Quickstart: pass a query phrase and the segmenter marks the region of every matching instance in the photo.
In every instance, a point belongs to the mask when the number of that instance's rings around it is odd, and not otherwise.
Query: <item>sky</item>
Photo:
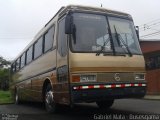
[[[74,4],[91,6],[100,7],[102,3],[103,8],[121,11],[126,12],[132,15],[134,22],[134,24],[140,27],[140,35],[142,39],[160,39],[160,9],[159,11],[160,0],[0,0],[0,56],[2,56],[6,59],[9,60],[13,60],[27,45],[33,38],[36,34],[54,15],[62,6],[65,6],[69,4]]]

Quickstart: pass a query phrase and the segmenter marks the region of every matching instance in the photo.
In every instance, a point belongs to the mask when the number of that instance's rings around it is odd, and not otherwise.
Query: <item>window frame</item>
[[[24,67],[28,65],[32,62],[40,57],[46,53],[50,51],[51,51],[57,47],[54,47],[55,37],[55,32],[56,28],[55,24],[51,25],[47,30],[47,31],[40,35],[41,36],[37,38],[39,39],[37,39],[33,42],[34,43],[30,45],[20,56],[20,57],[15,60],[12,64],[12,72],[15,72],[20,70]],[[51,28],[52,30],[52,27],[54,31],[53,34],[52,47],[49,49],[45,51],[45,33],[46,35]],[[41,39],[42,41],[42,47],[41,45],[42,49],[42,53],[38,56],[35,58],[35,44]],[[31,54],[32,52],[31,58],[32,56],[31,61],[27,62],[27,54],[28,50],[32,47],[32,51]],[[16,63],[18,59],[20,59],[19,66],[18,70],[17,71],[16,64]],[[22,67],[22,57],[24,54],[24,63]]]
[[[20,65],[21,61],[20,56],[15,62],[15,71],[19,71],[20,69]],[[17,61],[19,60],[18,67],[17,65]],[[17,68],[18,68],[18,69],[17,70]]]
[[[59,30],[60,30],[59,26],[61,21],[64,20],[64,25],[65,23],[65,21],[66,15],[63,16],[62,16],[58,19],[57,26],[57,44],[56,42],[57,50],[58,52],[61,57],[65,57],[67,54],[69,48],[68,47],[69,47],[68,43],[68,39],[67,41],[68,37],[66,39],[66,46],[67,46],[66,52],[63,56],[63,53],[59,51],[59,43],[58,45],[59,41]],[[65,25],[64,26],[64,31],[65,29]],[[66,36],[68,35],[64,33]],[[62,50],[61,49],[61,51],[62,51]]]
[[[41,35],[33,44],[33,57],[32,55],[34,61],[35,60],[37,59],[44,54],[44,35]],[[35,45],[39,42],[38,41],[42,39],[42,47],[41,45],[42,49],[42,53],[36,57],[35,56],[35,47],[36,49]]]
[[[15,63],[14,61],[11,66],[11,69],[12,73],[16,72],[16,68]]]
[[[55,33],[55,25],[53,25],[55,24],[51,25],[48,29],[43,35],[43,53],[47,53],[47,52],[52,50],[53,49],[53,45],[55,40],[54,41]],[[53,27],[53,31],[54,29],[52,36],[53,34],[52,38],[53,37],[52,41],[52,45],[51,48],[50,48],[45,51],[45,35],[47,35],[47,34]]]
[[[79,13],[90,14],[101,15],[106,17],[108,25],[109,25],[108,17],[114,17],[123,19],[128,20],[134,23],[132,18],[128,16],[115,15],[113,14],[105,13],[93,12],[87,11],[83,12],[79,10],[74,10],[76,11],[71,12],[71,15],[75,13]],[[72,53],[97,53],[95,52],[89,51],[91,52],[85,51],[76,51],[73,49],[71,41],[72,41],[72,37],[70,34],[69,38],[70,36],[69,40],[70,38],[69,43],[69,48]],[[133,54],[136,55],[142,55],[142,53],[140,54]],[[112,37],[113,36],[110,36],[111,38],[110,38],[112,42]],[[115,53],[112,52],[107,52],[113,54]],[[109,28],[110,30],[110,25]],[[141,49],[140,50],[141,52]]]
[[[26,50],[20,57],[20,69],[22,69],[26,64]],[[24,54],[24,63],[22,67],[22,57]]]
[[[26,54],[25,58],[26,56],[25,61],[26,66],[27,65],[33,61],[33,45],[31,45],[26,51]],[[30,47],[32,51],[31,52],[31,61],[28,62],[27,60],[28,58],[27,52],[30,50]]]
[[[160,64],[158,58],[160,58],[160,54],[156,54],[158,55],[154,55],[148,56],[146,59],[145,57],[146,61],[145,59],[146,69],[149,70],[155,70],[160,68]]]

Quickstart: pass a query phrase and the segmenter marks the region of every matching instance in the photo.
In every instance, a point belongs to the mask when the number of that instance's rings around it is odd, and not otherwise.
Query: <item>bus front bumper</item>
[[[72,86],[71,96],[72,100],[73,103],[88,102],[92,102],[111,99],[129,98],[143,98],[146,93],[146,83],[140,83],[138,84],[122,84],[114,85],[116,84],[108,85],[86,85]]]

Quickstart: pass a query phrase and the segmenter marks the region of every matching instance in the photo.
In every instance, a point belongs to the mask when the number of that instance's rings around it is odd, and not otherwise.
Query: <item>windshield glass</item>
[[[118,18],[112,17],[108,17],[109,21],[110,29],[111,29],[112,37],[113,39],[116,52],[120,53],[124,52],[128,53],[127,46],[128,48],[132,54],[141,54],[141,52],[139,46],[138,41],[134,27],[133,22],[129,20]]]
[[[106,53],[113,53],[113,49],[112,47],[114,46],[116,53],[120,53],[124,54],[128,53],[128,50],[133,54],[141,54],[141,53],[138,42],[135,32],[134,27],[132,21],[127,20],[114,17],[108,17],[109,21],[108,21],[107,23],[107,17],[102,15],[89,14],[79,13],[75,13],[73,14],[74,32],[71,39],[73,39],[71,45],[72,51],[79,52],[91,52],[95,53],[99,52]],[[111,33],[111,35],[109,31],[109,26],[110,25]],[[111,45],[112,42],[115,45]],[[109,22],[109,25],[108,26],[108,22]],[[112,40],[111,38],[112,36]]]
[[[76,41],[75,43],[72,39],[72,48],[74,51],[83,52],[93,52],[100,51],[102,46],[104,45],[105,49],[102,51],[105,51],[110,52],[111,50],[110,43],[110,39],[108,29],[109,29],[108,26],[107,21],[105,16],[91,14],[75,13],[74,15],[73,13],[73,17],[75,28],[74,39],[76,39]]]

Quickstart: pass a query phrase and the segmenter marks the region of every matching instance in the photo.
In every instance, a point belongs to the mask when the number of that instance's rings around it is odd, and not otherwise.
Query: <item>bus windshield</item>
[[[101,15],[91,14],[79,13],[75,13],[73,14],[74,32],[72,36],[72,41],[71,45],[72,51],[77,52],[98,53],[96,52],[107,53],[113,53],[113,46],[114,48],[116,53],[123,54],[142,54],[139,46],[133,23],[131,20],[113,17],[108,17]]]

